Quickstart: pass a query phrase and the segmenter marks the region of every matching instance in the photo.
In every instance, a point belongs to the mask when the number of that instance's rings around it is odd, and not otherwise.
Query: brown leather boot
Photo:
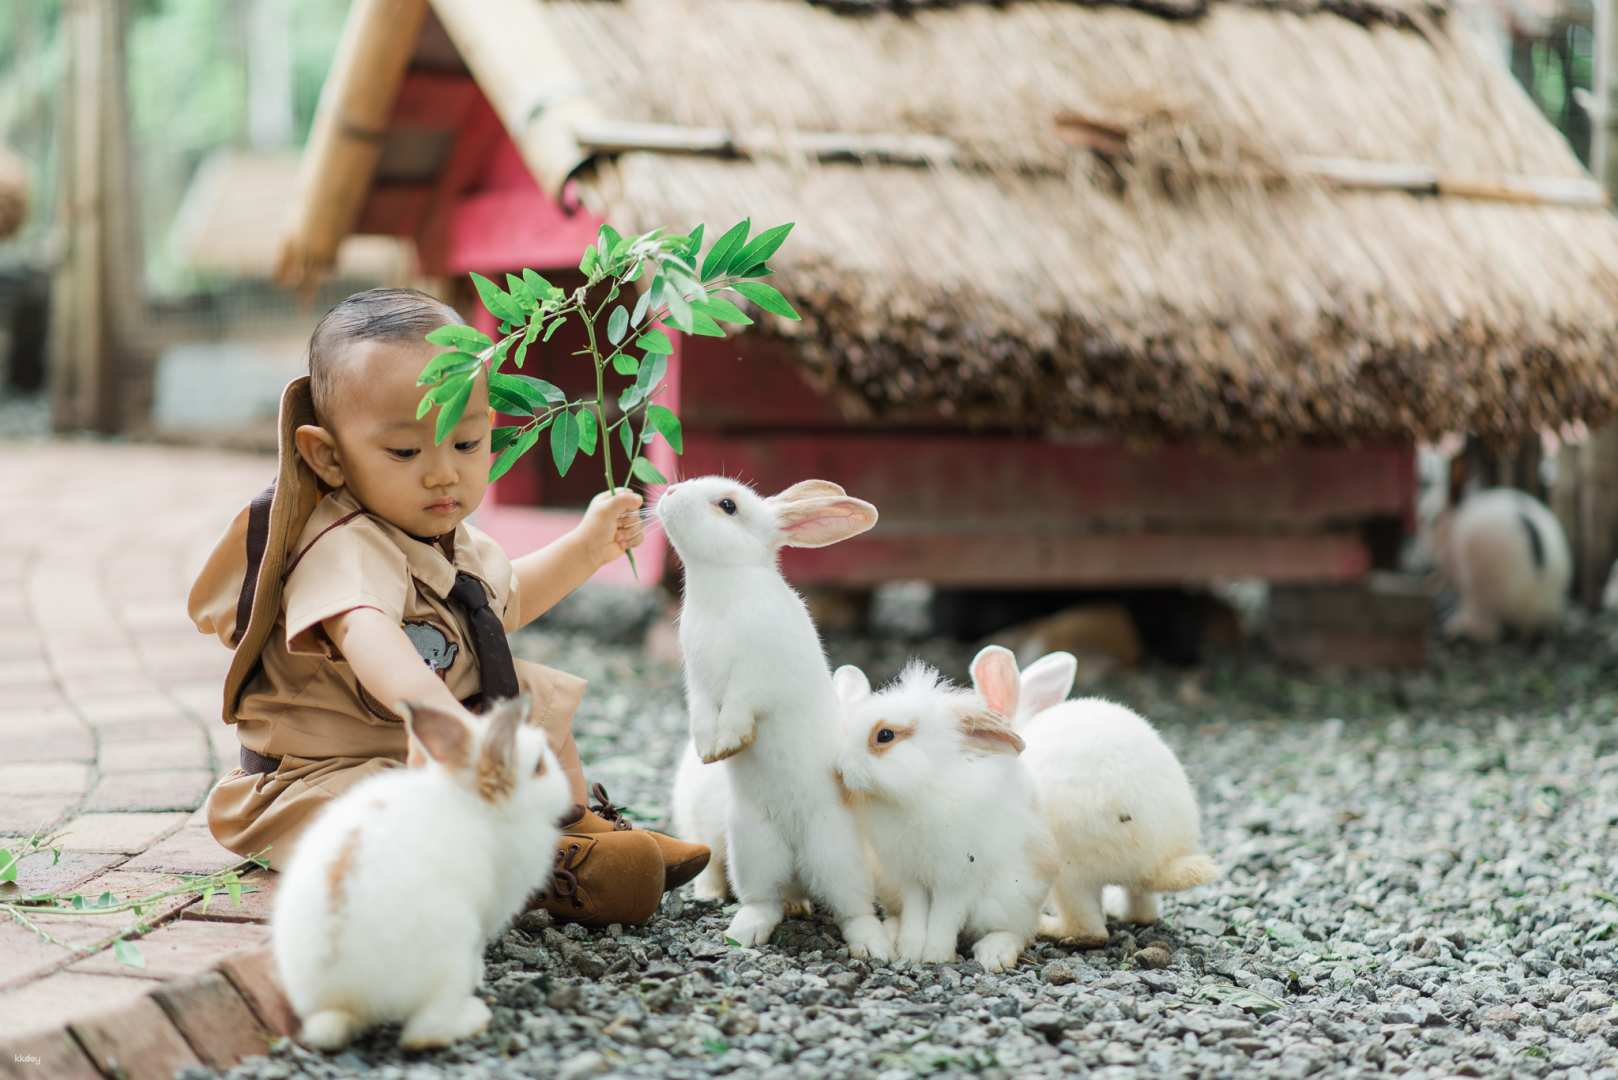
[[[655,842],[643,832],[608,832],[592,835],[565,832],[558,840],[554,873],[548,888],[530,897],[528,909],[543,909],[560,921],[571,921],[598,928],[615,923],[638,924],[648,921],[657,909],[663,890],[663,859]]]
[[[665,891],[672,890],[692,880],[706,868],[711,856],[710,848],[701,844],[682,841],[654,831],[637,830],[653,839],[660,850],[665,868]],[[626,831],[634,828],[617,807],[612,804],[603,785],[596,782],[589,791],[596,804],[591,809],[579,808],[578,821],[563,824],[563,832],[581,835],[593,835],[615,831]]]

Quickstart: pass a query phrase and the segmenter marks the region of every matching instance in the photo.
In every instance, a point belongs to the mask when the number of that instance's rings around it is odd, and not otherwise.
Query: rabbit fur
[[[766,499],[742,483],[723,477],[698,477],[667,487],[655,510],[685,569],[683,602],[679,621],[693,748],[704,763],[723,761],[729,784],[725,860],[740,906],[725,933],[746,948],[767,942],[783,916],[785,906],[802,892],[824,903],[837,920],[852,956],[890,957],[890,939],[875,914],[873,885],[851,810],[844,802],[834,769],[840,730],[840,707],[821,643],[803,600],[782,578],[776,563],[781,546],[820,547],[859,534],[876,523],[877,509],[826,481],[808,480]]]
[[[1458,592],[1459,608],[1445,621],[1445,634],[1487,643],[1497,641],[1504,629],[1535,633],[1556,627],[1565,611],[1572,575],[1571,553],[1559,519],[1542,503],[1521,490],[1494,487],[1468,496],[1454,509],[1440,515],[1433,528],[1436,563],[1444,579]]]
[[[549,883],[560,828],[556,823],[571,804],[568,783],[540,727],[527,725],[531,699],[525,694],[492,704],[474,730],[455,715],[426,706],[403,707],[415,767],[390,769],[357,784],[322,810],[280,877],[271,923],[273,954],[283,987],[302,1022],[299,1041],[316,1049],[336,1050],[371,1024],[401,1021],[400,1045],[415,1048],[445,1045],[483,1030],[491,1014],[474,992],[483,977],[483,945],[520,911],[531,894]]]
[[[1033,777],[1056,847],[1058,863],[1050,899],[1054,914],[1041,920],[1040,934],[1097,946],[1109,940],[1102,898],[1104,885],[1123,886],[1126,920],[1148,924],[1158,920],[1158,893],[1184,890],[1217,878],[1219,869],[1201,849],[1199,810],[1192,787],[1180,763],[1149,722],[1126,707],[1098,698],[1064,700],[1071,689],[1078,662],[1070,653],[1054,653],[1041,658],[1020,675],[1015,711],[1017,727],[1027,745],[1023,756]]]
[[[961,932],[974,939],[973,956],[988,972],[1012,969],[1033,937],[1054,868],[1053,847],[1009,712],[997,713],[976,693],[949,685],[934,669],[914,661],[893,684],[874,694],[865,675],[851,665],[838,669],[834,680],[847,712],[839,772],[855,799],[856,811],[877,869],[881,893],[890,918],[897,912],[896,951],[901,960],[952,962]],[[989,649],[986,663],[1008,665],[1001,682],[1015,692],[1018,671],[1009,651]]]

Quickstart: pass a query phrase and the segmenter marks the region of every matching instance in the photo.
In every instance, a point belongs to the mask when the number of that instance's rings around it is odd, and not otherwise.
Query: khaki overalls
[[[475,711],[481,706],[479,668],[464,615],[446,599],[459,571],[479,579],[508,632],[518,625],[518,584],[506,553],[488,536],[464,521],[455,529],[452,556],[365,511],[345,488],[326,490],[297,454],[291,435],[299,424],[314,422],[306,376],[289,383],[281,402],[278,481],[233,520],[193,585],[188,610],[201,631],[216,634],[236,653],[224,687],[223,721],[237,725],[243,765],[219,780],[206,802],[210,829],[221,845],[244,856],[268,849],[272,867],[281,868],[319,809],[358,781],[406,761],[407,739],[402,720],[367,693],[323,631],[321,621],[357,607],[375,608],[397,621],[422,658],[464,704]],[[582,697],[584,680],[523,659],[514,659],[518,682],[534,698],[534,721],[551,731],[568,722]]]

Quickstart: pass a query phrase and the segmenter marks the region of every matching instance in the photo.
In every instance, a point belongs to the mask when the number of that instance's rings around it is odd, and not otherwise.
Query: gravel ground
[[[1228,872],[1222,882],[1166,900],[1164,922],[1153,928],[1114,927],[1108,947],[1087,952],[1042,942],[1013,974],[987,976],[972,962],[918,969],[849,961],[833,926],[822,919],[788,921],[764,950],[726,947],[724,909],[676,894],[649,926],[591,933],[528,916],[489,949],[485,990],[496,1019],[487,1034],[442,1053],[403,1055],[393,1045],[397,1029],[382,1029],[333,1059],[289,1045],[231,1071],[240,1080],[312,1076],[773,1076],[1049,1075],[1096,1070],[1100,1075],[1355,1075],[1394,1071],[1416,1076],[1618,1076],[1618,622],[1583,622],[1554,641],[1485,651],[1440,649],[1427,673],[1306,679],[1253,656],[1188,674],[1160,669],[1120,676],[1100,689],[1155,718],[1202,795],[1208,848]],[[638,595],[590,591],[516,639],[518,652],[591,677],[593,685],[578,719],[578,739],[594,777],[647,823],[662,822],[684,724],[678,670],[646,661],[637,644],[652,611]],[[961,678],[971,650],[939,641],[915,641],[890,633],[829,643],[834,663],[858,662],[883,679],[917,651]],[[889,626],[906,625],[901,602]]]
[[[24,395],[9,391],[0,385],[0,440],[33,440],[46,437],[49,433],[49,404],[47,396],[43,393]]]

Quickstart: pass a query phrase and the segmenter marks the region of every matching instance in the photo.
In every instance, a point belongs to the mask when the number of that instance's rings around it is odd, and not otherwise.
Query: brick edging
[[[296,1016],[278,983],[269,946],[234,952],[202,974],[155,984],[153,989],[124,1004],[32,1034],[0,1040],[0,1080],[41,1080],[60,1077],[169,1080],[186,1065],[204,1065],[217,1070],[227,1069],[247,1057],[267,1053],[273,1040],[296,1031]]]

